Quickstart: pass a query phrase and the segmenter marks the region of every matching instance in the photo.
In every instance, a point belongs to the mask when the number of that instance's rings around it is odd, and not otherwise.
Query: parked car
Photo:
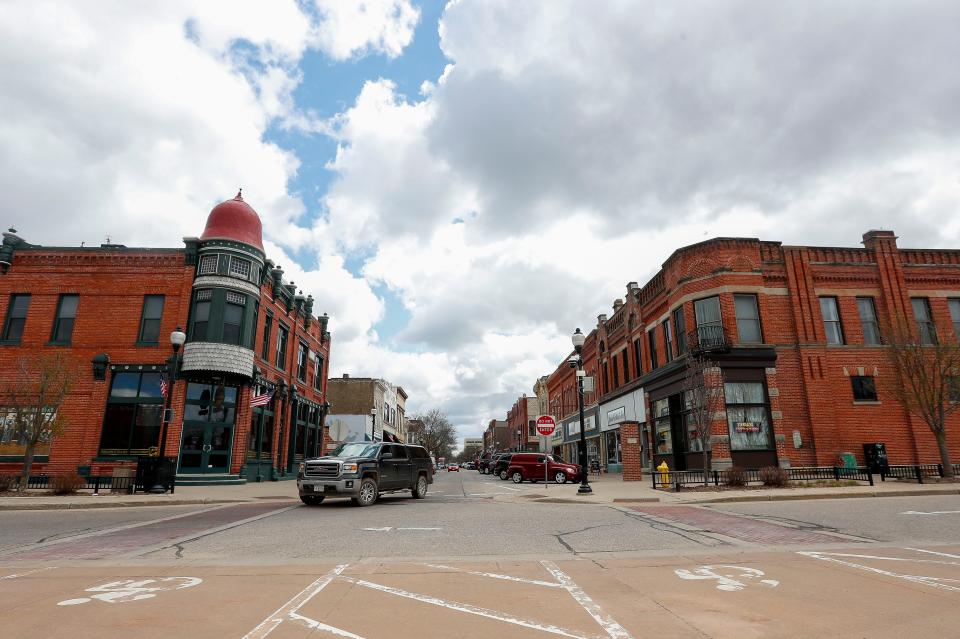
[[[476,468],[474,462],[467,462],[462,465],[462,469],[468,470],[472,470]]]
[[[431,459],[427,451],[421,446],[376,442],[353,442],[343,444],[329,455],[307,460],[300,464],[297,480],[297,485],[301,501],[310,506],[319,505],[327,497],[350,497],[355,505],[366,506],[374,504],[381,494],[409,490],[415,499],[423,499],[434,476]]]
[[[476,469],[482,474],[488,474],[490,470],[489,465],[494,455],[488,452],[483,454],[477,459]]]
[[[497,460],[493,468],[493,474],[497,475],[500,479],[506,481],[509,477],[508,470],[510,461],[514,455],[509,453],[505,454],[502,454]]]
[[[571,481],[577,481],[580,477],[580,465],[556,462],[552,456],[541,453],[519,453],[512,456],[507,471],[508,476],[515,483],[526,481],[536,482],[545,479],[561,484]]]
[[[450,472],[459,472],[460,469],[458,464],[451,464],[447,466],[447,471]]]

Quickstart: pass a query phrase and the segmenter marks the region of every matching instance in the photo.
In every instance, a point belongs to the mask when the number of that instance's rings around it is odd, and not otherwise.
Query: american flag
[[[271,400],[275,391],[271,390],[266,393],[253,396],[251,400],[251,407],[255,407],[267,405]]]
[[[167,397],[168,391],[168,383],[166,379],[162,377],[160,384],[160,390],[163,397]]]

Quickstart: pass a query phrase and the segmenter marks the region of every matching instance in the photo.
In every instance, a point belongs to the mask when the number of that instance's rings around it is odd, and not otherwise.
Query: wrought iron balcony
[[[731,341],[725,328],[720,325],[708,325],[696,327],[697,329],[687,334],[687,345],[691,354],[696,357],[702,354],[713,353],[725,353],[730,351],[731,345]]]

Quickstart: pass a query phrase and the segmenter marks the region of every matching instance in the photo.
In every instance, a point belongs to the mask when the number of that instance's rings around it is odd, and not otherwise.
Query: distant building
[[[463,441],[463,459],[471,459],[484,450],[484,441],[482,437],[475,438],[465,437]]]
[[[484,452],[491,452],[506,451],[510,449],[511,445],[511,439],[509,426],[505,420],[494,420],[490,421],[483,437]]]
[[[332,433],[342,430],[342,441],[391,441],[402,442],[407,440],[407,428],[404,413],[404,406],[407,396],[403,389],[385,380],[376,378],[354,378],[345,373],[342,378],[328,379],[328,400],[331,405],[331,414],[326,418]]]

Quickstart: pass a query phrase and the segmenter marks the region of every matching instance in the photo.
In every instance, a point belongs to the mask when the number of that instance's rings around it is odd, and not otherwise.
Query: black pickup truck
[[[354,442],[343,444],[329,455],[306,460],[300,464],[297,481],[300,498],[307,505],[319,505],[327,497],[350,497],[355,505],[368,506],[376,502],[380,494],[409,490],[414,498],[421,499],[427,495],[427,486],[433,482],[433,465],[428,453],[422,446],[375,442]]]

